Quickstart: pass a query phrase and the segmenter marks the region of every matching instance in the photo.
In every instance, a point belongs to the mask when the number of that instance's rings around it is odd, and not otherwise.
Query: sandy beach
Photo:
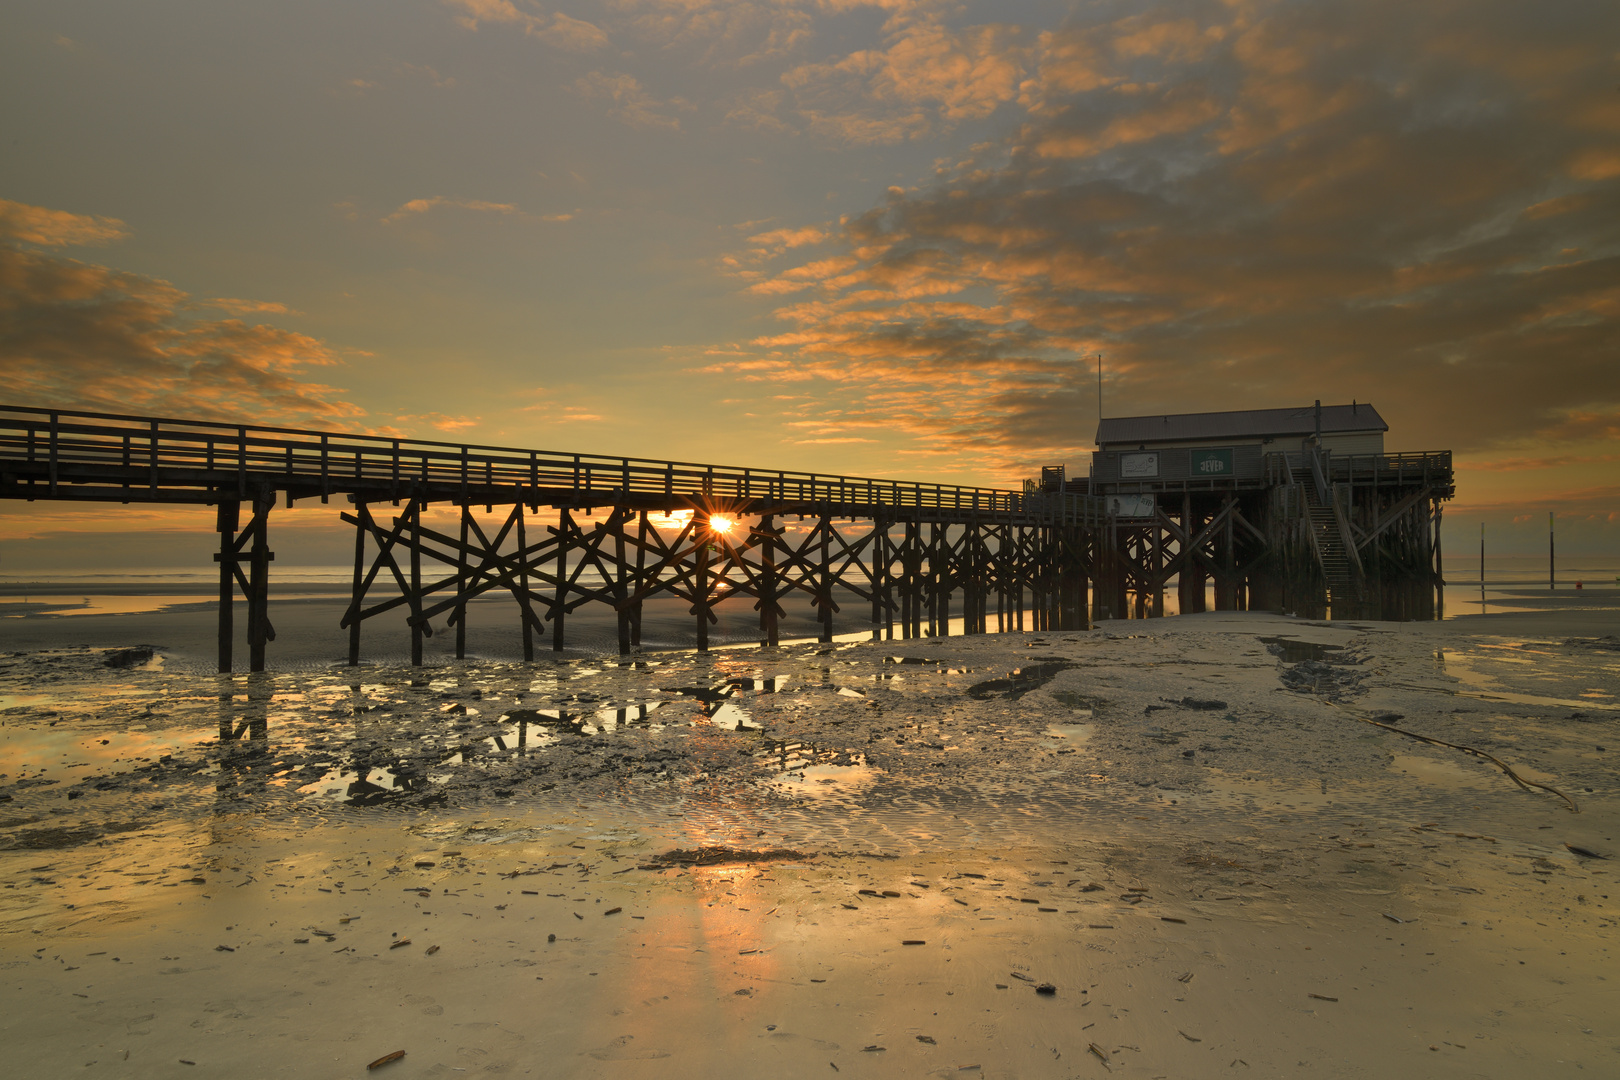
[[[260,676],[207,674],[211,614],[201,606],[137,615],[8,621],[0,645],[0,866],[0,1029],[18,1075],[354,1076],[398,1050],[374,1075],[1080,1077],[1613,1075],[1620,1065],[1615,963],[1616,744],[1620,742],[1620,617],[1589,597],[1589,608],[1413,624],[1312,622],[1251,612],[1103,624],[1091,631],[614,656],[566,653],[524,665],[500,642],[475,660],[337,667],[323,643],[298,651],[301,619],[326,626],[325,599],[280,603],[279,669]]]

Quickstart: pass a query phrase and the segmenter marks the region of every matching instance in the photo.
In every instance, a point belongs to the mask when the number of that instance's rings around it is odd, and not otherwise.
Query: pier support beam
[[[694,592],[694,603],[691,611],[696,617],[696,646],[698,652],[707,652],[709,647],[710,601],[711,586],[709,573],[712,542],[710,516],[706,513],[694,514],[692,536],[697,547]]]
[[[776,566],[776,549],[777,535],[773,515],[767,513],[761,519],[756,531],[760,556],[759,584],[760,594],[757,600],[762,638],[761,646],[774,647],[779,644],[779,606],[778,597],[779,583]]]
[[[275,557],[268,547],[268,518],[270,510],[274,505],[274,491],[267,488],[260,491],[255,501],[254,514],[247,531],[252,543],[247,593],[248,607],[248,641],[251,673],[265,670],[266,645],[276,637],[268,615],[269,577],[269,564]]]
[[[220,551],[214,558],[219,564],[218,671],[229,674],[232,670],[234,635],[234,602],[237,576],[235,534],[239,523],[239,501],[222,499],[217,505],[216,526],[220,539]]]
[[[410,547],[410,568],[409,591],[413,613],[410,625],[410,640],[411,666],[422,667],[424,660],[424,639],[427,632],[424,619],[420,614],[422,594],[421,567],[421,546],[419,542],[413,542]],[[421,501],[413,499],[408,509],[409,526],[414,540],[421,536]]]
[[[556,582],[554,600],[550,614],[552,622],[552,648],[555,653],[564,650],[564,631],[568,574],[567,569],[567,553],[576,532],[570,512],[566,507],[559,510],[559,523],[554,531],[557,542],[556,559]]]
[[[355,550],[351,592],[351,615],[363,597],[365,582],[365,540],[368,529],[363,523],[355,528]],[[355,617],[349,623],[348,666],[356,666],[360,663],[361,620]],[[356,517],[362,521],[369,521],[369,509],[364,499],[355,499]]]

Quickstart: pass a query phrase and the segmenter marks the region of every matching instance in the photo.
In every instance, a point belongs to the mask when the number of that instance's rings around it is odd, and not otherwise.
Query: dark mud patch
[[[798,861],[815,858],[814,854],[788,849],[749,850],[720,846],[691,849],[676,849],[663,853],[640,865],[640,869],[660,870],[681,867],[727,865],[779,861]]]
[[[1620,638],[1612,635],[1607,635],[1599,638],[1576,638],[1566,639],[1562,644],[1566,647],[1615,652],[1620,652]]]
[[[1031,692],[1044,686],[1059,674],[1078,665],[1070,661],[1054,659],[1014,669],[1006,678],[987,680],[970,686],[966,692],[970,697],[980,700],[1002,697],[1012,700],[1016,700]]]
[[[1358,694],[1362,692],[1361,684],[1365,677],[1364,673],[1352,671],[1330,661],[1306,660],[1285,668],[1279,677],[1284,686],[1297,693],[1322,695],[1333,698]]]
[[[24,829],[11,836],[0,839],[0,850],[53,850],[77,847],[103,838],[109,835],[137,831],[145,827],[145,823],[116,823],[98,827],[69,827],[38,829]]]
[[[149,646],[136,647],[114,650],[106,655],[102,662],[104,666],[117,669],[127,669],[146,664],[152,660],[155,654],[154,648]]]

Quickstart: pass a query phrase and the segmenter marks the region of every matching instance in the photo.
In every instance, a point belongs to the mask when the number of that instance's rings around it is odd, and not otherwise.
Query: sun
[[[711,515],[709,519],[709,527],[711,532],[718,535],[730,535],[736,526],[736,522],[732,518],[722,515]]]

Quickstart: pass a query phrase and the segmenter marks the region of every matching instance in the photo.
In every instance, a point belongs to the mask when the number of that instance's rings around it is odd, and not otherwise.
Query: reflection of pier
[[[115,415],[0,407],[0,498],[215,505],[220,544],[219,669],[231,670],[233,601],[238,588],[246,599],[250,668],[262,671],[270,640],[268,521],[277,500],[342,497],[353,507],[341,517],[355,528],[354,591],[342,624],[350,630],[350,662],[358,663],[365,620],[396,612],[409,624],[415,664],[439,615],[456,628],[457,656],[464,655],[468,603],[488,593],[508,593],[518,605],[524,657],[533,659],[537,634],[562,650],[568,615],[588,604],[615,612],[621,654],[638,647],[643,603],[670,595],[688,604],[702,650],[718,603],[746,599],[757,609],[762,644],[777,644],[784,603],[798,595],[817,611],[821,639],[830,641],[834,614],[851,595],[870,610],[873,637],[909,638],[946,632],[954,604],[966,631],[1084,628],[1092,547],[1103,519],[1100,503],[1087,497],[431,442]],[[449,529],[435,528],[425,512],[444,504],[460,511]]]

